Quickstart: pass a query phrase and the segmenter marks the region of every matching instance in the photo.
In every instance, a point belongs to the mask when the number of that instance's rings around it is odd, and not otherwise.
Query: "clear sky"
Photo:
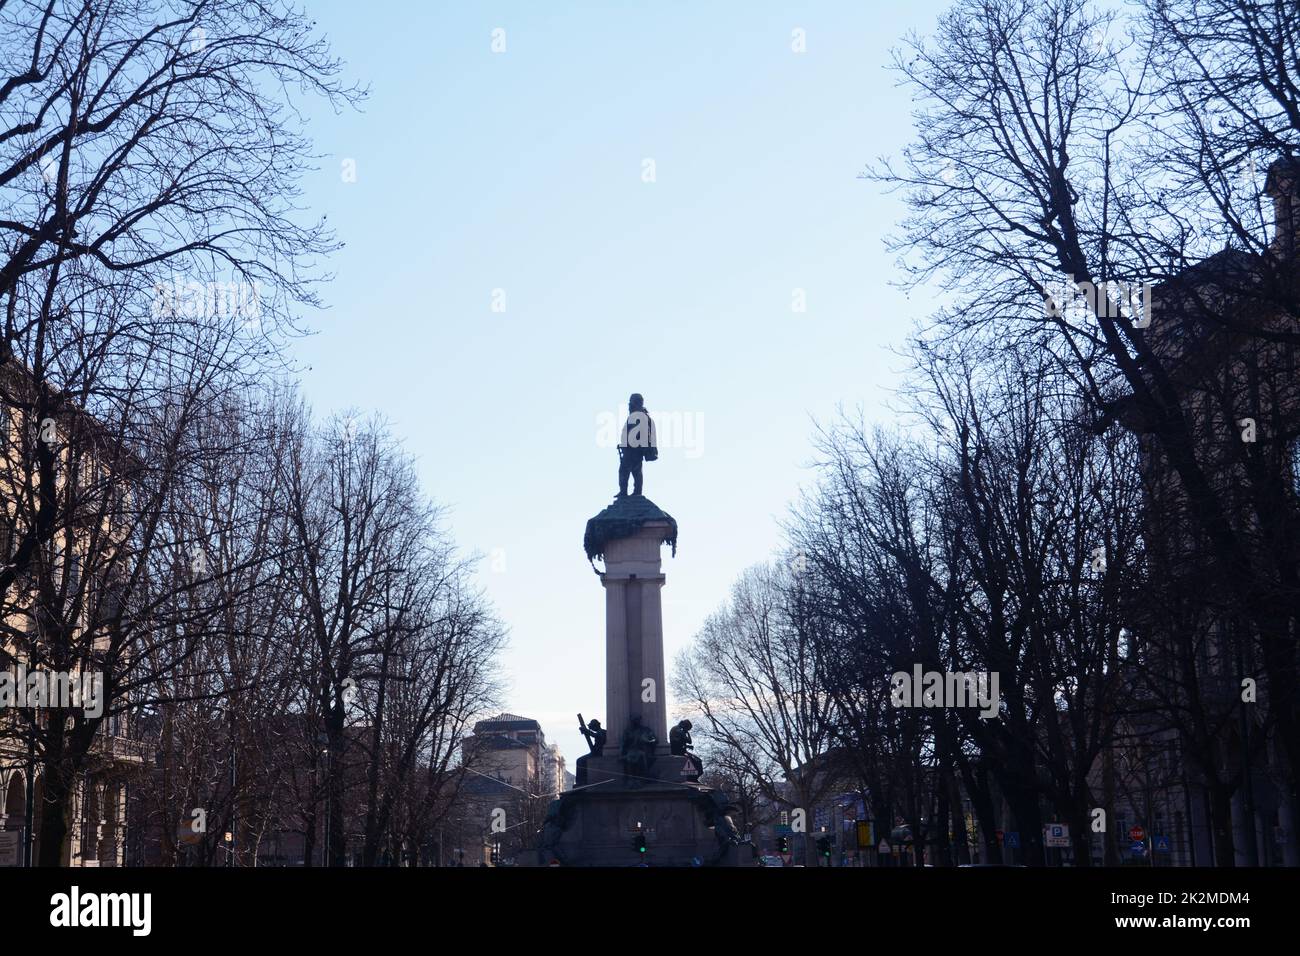
[[[810,473],[812,428],[842,404],[883,422],[902,361],[890,352],[926,307],[890,285],[895,267],[881,240],[901,215],[899,200],[857,176],[868,161],[898,151],[912,136],[909,95],[884,67],[907,30],[931,31],[942,3],[810,2],[473,3],[306,0],[353,78],[372,87],[363,111],[311,116],[322,168],[306,182],[305,206],[325,214],[347,246],[333,260],[326,310],[305,317],[317,335],[293,344],[306,394],[320,416],[347,407],[381,411],[419,461],[425,488],[446,507],[460,547],[482,554],[481,583],[511,630],[506,710],[537,718],[570,762],[585,751],[573,714],[604,718],[603,593],[581,549],[584,525],[616,492],[617,452],[601,440],[601,416],[623,412],[629,391],[641,391],[660,426],[680,422],[679,441],[646,467],[646,494],[680,523],[679,556],[665,559],[664,624],[667,664],[726,595],[736,574],[780,546],[779,521]],[[792,50],[795,29],[804,30],[806,53]],[[505,52],[492,52],[497,29],[504,31]]]

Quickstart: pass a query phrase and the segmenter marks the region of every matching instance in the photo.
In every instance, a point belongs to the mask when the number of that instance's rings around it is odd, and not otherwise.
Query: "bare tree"
[[[1143,438],[1143,471],[1172,476],[1160,509],[1180,509],[1195,528],[1196,548],[1215,568],[1213,602],[1242,622],[1241,639],[1260,643],[1260,663],[1291,819],[1300,819],[1294,780],[1300,761],[1300,698],[1292,637],[1300,585],[1294,534],[1297,515],[1290,454],[1297,432],[1293,360],[1295,193],[1289,59],[1294,27],[1284,8],[1255,4],[1150,3],[1130,45],[1116,43],[1112,16],[1081,0],[974,0],[958,3],[941,21],[933,43],[914,39],[895,66],[918,94],[918,137],[900,166],[882,161],[870,175],[906,190],[911,213],[897,241],[912,281],[940,280],[957,296],[920,337],[935,350],[974,347],[982,354],[1032,348],[1052,357],[1088,404],[1100,432],[1116,419]],[[1277,217],[1258,215],[1259,192],[1243,203],[1243,178],[1224,179],[1249,164],[1249,153],[1264,166]],[[1271,422],[1261,441],[1239,441],[1237,427],[1245,419]],[[1233,379],[1225,388],[1210,386],[1216,371]]]
[[[220,614],[199,592],[212,586],[211,576],[178,574],[191,558],[203,470],[233,454],[220,430],[206,426],[274,353],[278,334],[292,327],[291,308],[311,303],[315,261],[333,245],[321,225],[300,225],[292,200],[310,153],[293,105],[299,93],[343,104],[355,95],[334,81],[338,65],[301,15],[273,4],[222,2],[76,2],[9,0],[0,4],[0,238],[0,404],[5,412],[6,551],[0,559],[0,594],[8,611],[2,660],[63,673],[102,673],[108,705],[99,717],[52,707],[26,715],[31,760],[43,767],[39,863],[50,866],[64,859],[76,780],[94,759],[123,757],[101,731],[201,643],[199,635],[220,624]]]
[[[676,660],[674,681],[676,696],[705,717],[701,737],[736,754],[769,801],[801,809],[810,817],[814,807],[840,783],[838,774],[827,772],[832,703],[817,682],[817,645],[790,612],[783,595],[790,585],[789,570],[778,565],[759,565],[747,570],[735,584],[729,601],[707,620],[692,644]],[[812,841],[804,838],[807,863],[817,862]],[[783,777],[791,795],[786,794],[777,773]]]

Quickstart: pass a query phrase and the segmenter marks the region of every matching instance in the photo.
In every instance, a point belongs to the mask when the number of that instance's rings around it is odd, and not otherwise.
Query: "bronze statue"
[[[582,715],[578,713],[580,731],[586,739],[590,754],[598,757],[603,755],[603,749],[607,741],[607,731],[603,729],[598,719],[594,719],[589,722],[584,722]]]
[[[607,732],[596,718],[589,722],[585,722],[580,712],[578,716],[580,731],[586,739],[589,749],[589,754],[578,757],[575,766],[575,787],[581,787],[586,785],[588,781],[588,770],[587,763],[590,756],[601,757],[607,740]]]
[[[651,729],[642,725],[640,715],[634,715],[630,717],[630,722],[622,737],[621,756],[623,761],[625,775],[631,779],[642,778],[646,776],[654,760],[654,750],[659,741]]]
[[[539,837],[540,862],[546,863],[551,861],[564,862],[558,850],[558,846],[569,823],[569,807],[560,798],[550,802]]]
[[[731,814],[732,807],[728,798],[724,792],[714,790],[709,794],[712,806],[711,822],[715,832],[715,837],[721,847],[739,844],[741,840]]]
[[[643,397],[638,393],[632,393],[628,402],[629,415],[621,434],[618,449],[620,460],[618,498],[626,498],[629,475],[633,480],[633,496],[642,495],[643,480],[642,467],[643,461],[657,461],[658,453],[654,424],[645,407]]]
[[[702,761],[690,751],[694,749],[690,732],[693,726],[690,720],[683,720],[672,728],[669,733],[670,752],[674,755],[685,756],[694,768],[696,779],[702,772]]]

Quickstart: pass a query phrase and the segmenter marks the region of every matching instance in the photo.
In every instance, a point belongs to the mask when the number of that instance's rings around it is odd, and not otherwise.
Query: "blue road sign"
[[[1007,848],[1020,848],[1020,836],[1018,831],[1009,831],[1005,833],[1004,843]]]
[[[1153,843],[1153,847],[1156,852],[1162,852],[1166,853],[1170,852],[1170,842],[1168,836],[1154,836],[1152,839]]]
[[[1132,853],[1137,856],[1144,856],[1146,852],[1146,847],[1144,842],[1140,841],[1134,841],[1130,847]]]

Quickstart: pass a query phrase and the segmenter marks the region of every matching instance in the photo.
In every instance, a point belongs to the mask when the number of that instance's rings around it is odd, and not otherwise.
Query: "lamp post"
[[[332,790],[330,775],[330,752],[328,736],[320,732],[317,736],[317,741],[324,759],[324,765],[326,796],[325,806],[324,835],[323,844],[324,848],[323,863],[327,868],[330,864],[330,821],[332,806],[331,800]]]
[[[227,866],[234,866],[235,842],[235,836],[237,824],[237,759],[236,736],[236,714],[233,702],[228,701],[227,708],[230,725],[229,747],[230,759],[230,783],[231,817],[230,830],[225,834],[228,852],[227,861]]]
[[[32,707],[28,728],[28,738],[27,769],[25,783],[24,831],[23,850],[23,866],[29,868],[33,867],[33,857],[35,810],[35,791],[34,782],[36,761],[35,756],[36,721],[39,712]]]

